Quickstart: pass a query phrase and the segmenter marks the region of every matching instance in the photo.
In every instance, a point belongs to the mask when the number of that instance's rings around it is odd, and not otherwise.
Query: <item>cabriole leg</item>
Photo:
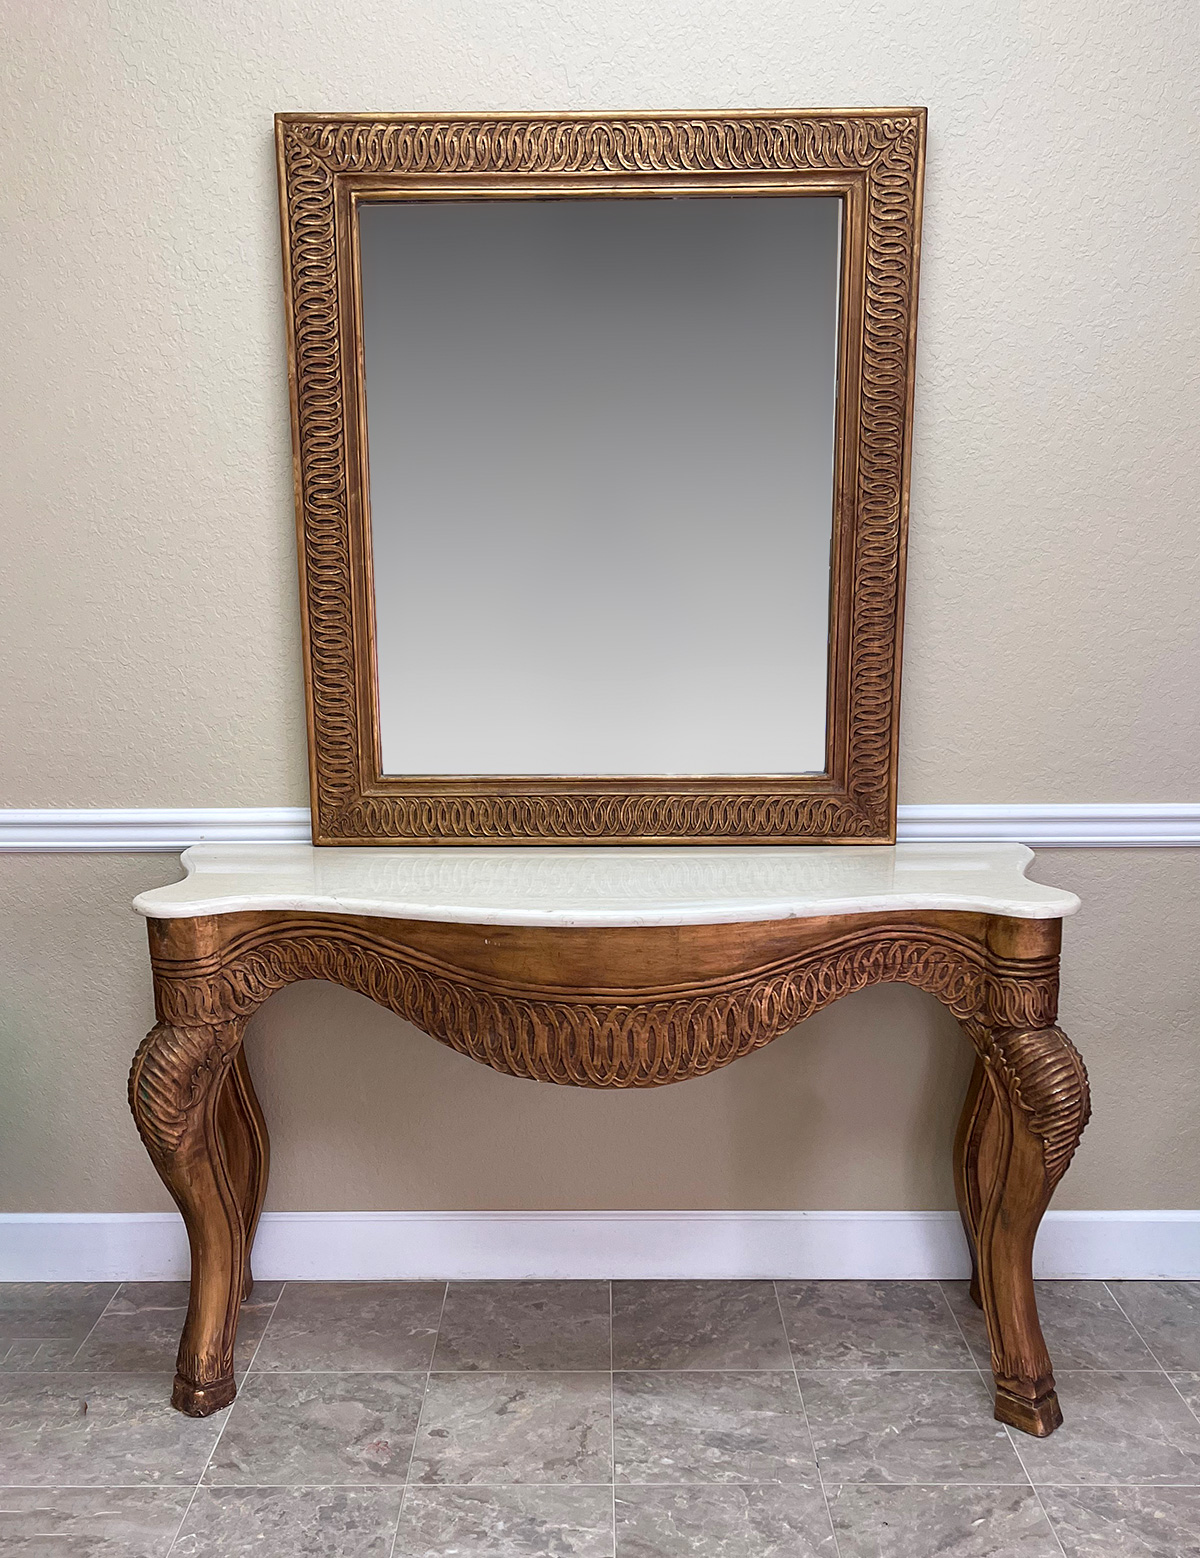
[[[244,1232],[245,1260],[241,1298],[246,1300],[254,1289],[251,1262],[253,1243],[267,1187],[270,1151],[267,1127],[252,1082],[244,1047],[238,1046],[218,1100],[218,1130],[227,1167],[240,1207]]]
[[[979,1154],[984,1130],[991,1107],[992,1096],[982,1061],[977,1058],[967,1092],[956,1136],[954,1151],[954,1173],[957,1201],[970,1252],[972,1267],[969,1296],[977,1306],[982,1307],[979,1280],[978,1251],[978,1233],[980,1213]]]
[[[972,1033],[981,1061],[971,1087],[959,1132],[958,1173],[964,1222],[974,1237],[978,1291],[988,1328],[996,1390],[996,1419],[1036,1436],[1046,1436],[1062,1423],[1051,1364],[1038,1320],[1033,1281],[1033,1247],[1040,1221],[1077,1144],[1089,1114],[1088,1078],[1078,1053],[1057,1026],[1038,1029],[980,1029]]]
[[[158,1172],[184,1217],[191,1250],[191,1288],[187,1315],[179,1349],[172,1405],[191,1416],[205,1416],[234,1400],[233,1350],[246,1267],[247,1245],[239,1187],[229,1171],[221,1141],[222,1095],[242,1041],[242,1019],[205,1026],[183,1027],[161,1022],[152,1029],[135,1057],[130,1079],[130,1103],[143,1141]]]

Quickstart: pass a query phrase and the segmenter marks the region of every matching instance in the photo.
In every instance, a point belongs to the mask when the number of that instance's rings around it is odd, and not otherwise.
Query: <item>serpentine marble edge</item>
[[[184,881],[142,893],[133,904],[141,914],[160,920],[262,910],[319,912],[475,924],[582,927],[740,923],[907,909],[978,912],[1019,918],[1054,919],[1074,914],[1080,903],[1074,895],[1026,879],[1032,851],[1019,844],[911,844],[884,846],[525,848],[334,848],[295,844],[200,844],[183,852]]]

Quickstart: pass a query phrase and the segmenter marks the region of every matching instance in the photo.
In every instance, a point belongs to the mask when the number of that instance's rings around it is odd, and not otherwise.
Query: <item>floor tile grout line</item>
[[[913,1374],[955,1375],[987,1372],[982,1365],[974,1364],[969,1368],[858,1368],[818,1369],[805,1366],[805,1373],[862,1379],[874,1379]],[[52,1369],[15,1369],[0,1371],[0,1379],[70,1374],[99,1378],[112,1377],[162,1377],[172,1372],[166,1368],[63,1368]],[[537,1369],[508,1368],[499,1370],[432,1370],[441,1377],[471,1378],[506,1375],[534,1379],[560,1374],[607,1376],[609,1370],[571,1368]],[[262,1369],[254,1378],[261,1379],[298,1376],[339,1375],[422,1376],[426,1370],[347,1369],[303,1370]],[[782,1365],[771,1369],[621,1369],[617,1373],[647,1375],[711,1374],[732,1375],[767,1375],[792,1373],[791,1366]],[[1121,1374],[1150,1375],[1169,1373],[1162,1365],[1147,1369],[1115,1368],[1067,1368],[1058,1370],[1056,1376]],[[1179,1368],[1176,1373],[1200,1375],[1200,1368]]]
[[[1015,1440],[1013,1430],[1005,1423],[1004,1429],[1027,1481],[1029,1487],[1038,1503],[1062,1558],[1066,1558],[1065,1550],[1038,1488],[1034,1483]],[[944,1282],[939,1279],[938,1286],[944,1303],[973,1359],[990,1401],[991,1397],[987,1379],[946,1291]]]
[[[401,1490],[392,1540],[388,1550],[389,1558],[393,1558],[409,1487],[421,1422],[429,1391],[431,1377],[449,1292],[450,1284],[448,1280],[444,1282],[442,1299],[429,1357],[429,1366],[426,1372],[425,1383],[414,1429],[412,1447]]]
[[[1050,1518],[1050,1512],[1046,1507],[1046,1502],[1041,1495],[1041,1491],[1030,1476],[1029,1466],[1025,1466],[1025,1457],[1021,1453],[1021,1447],[1016,1441],[1016,1430],[1005,1421],[1004,1431],[1025,1476],[1025,1482],[1029,1483],[1030,1491],[1038,1502],[1038,1507],[1050,1529],[1050,1536],[1054,1536],[1054,1543],[1061,1555],[1066,1558],[1066,1550],[1063,1546],[1063,1540],[1058,1533],[1058,1528]],[[940,1294],[946,1301],[946,1305],[954,1317],[954,1322],[958,1327],[958,1331],[963,1331],[963,1341],[966,1341],[966,1335],[943,1287]],[[991,1398],[991,1392],[988,1388],[988,1378],[976,1358],[976,1365],[979,1370],[979,1376],[983,1381],[983,1390],[988,1390],[988,1398]],[[988,1337],[988,1346],[991,1346],[991,1337]]]
[[[265,1340],[271,1323],[288,1285],[287,1280],[280,1282],[279,1291],[270,1308],[270,1312],[264,1325],[263,1330],[255,1347],[243,1376],[243,1382],[250,1376],[259,1353]]]
[[[52,1481],[43,1483],[0,1484],[0,1499],[9,1492],[49,1492],[61,1490],[101,1493],[108,1491],[137,1491],[149,1493],[193,1493],[200,1490],[187,1484],[105,1482],[80,1484]],[[800,1487],[816,1489],[810,1478],[780,1479],[761,1478],[752,1480],[669,1482],[620,1482],[615,1486],[636,1490],[669,1488],[714,1489],[737,1487]],[[360,1490],[400,1490],[404,1484],[377,1481],[358,1483],[217,1483],[205,1485],[209,1491],[250,1491],[256,1489],[317,1491]],[[953,1488],[1010,1488],[1030,1491],[1024,1483],[987,1481],[949,1482],[926,1479],[914,1482],[861,1481],[847,1478],[837,1484],[879,1490],[902,1487]],[[421,1490],[431,1492],[441,1489],[546,1488],[568,1491],[575,1488],[610,1489],[612,1483],[550,1482],[490,1483],[486,1482],[419,1484]],[[1046,1482],[1044,1488],[1139,1490],[1154,1492],[1165,1488],[1200,1492],[1200,1480],[1189,1482]]]
[[[1040,1488],[1033,1484],[1031,1479],[1032,1490],[1050,1530],[1056,1545],[1064,1558],[1068,1558],[1055,1523],[1051,1517],[1043,1499]]]
[[[284,1281],[280,1283],[280,1290],[273,1302],[262,1332],[255,1347],[243,1376],[243,1384],[252,1371],[258,1354],[266,1338],[269,1326],[274,1317],[288,1284]]]
[[[9,1370],[4,1372],[11,1374],[32,1373],[68,1372],[70,1363],[74,1362],[100,1322],[105,1316],[125,1285],[125,1281],[118,1281],[112,1294],[78,1345],[68,1361],[68,1367],[55,1370]],[[29,1362],[34,1363],[42,1347],[49,1341],[60,1340],[57,1338],[35,1339],[39,1342]],[[12,1350],[11,1346],[0,1363],[5,1361]],[[14,1338],[13,1347],[23,1338]]]
[[[990,1399],[991,1393],[988,1387],[988,1378],[984,1371],[947,1294],[944,1282],[939,1278],[937,1285],[944,1303],[963,1341],[972,1360],[974,1370],[979,1376],[982,1381]]]
[[[834,1544],[835,1558],[841,1558],[840,1544],[834,1522],[817,1449],[799,1379],[786,1321],[783,1313],[778,1281],[772,1280],[772,1288],[775,1298],[797,1392],[800,1402],[806,1430],[809,1436],[814,1465]]]
[[[1123,1306],[1107,1280],[1105,1280],[1102,1285],[1122,1315],[1126,1320],[1151,1357],[1157,1370],[1169,1376],[1168,1370]],[[1146,1371],[1120,1370],[1119,1372],[1148,1372]]]
[[[1033,1494],[1043,1514],[1056,1546],[1063,1558],[1067,1558],[1061,1539],[1045,1505],[1038,1486],[1034,1483],[1016,1442],[1014,1430],[1007,1424],[1003,1424],[1005,1432]],[[939,1280],[938,1285],[945,1303],[975,1361],[982,1382],[990,1400],[991,1394],[988,1388],[988,1381],[955,1311],[951,1304],[943,1282]]]
[[[607,1283],[609,1303],[610,1356],[609,1363],[610,1397],[610,1475],[612,1480],[611,1501],[612,1541],[613,1558],[616,1558],[617,1546],[615,1505],[616,1501],[615,1413],[614,1317],[613,1282],[611,1277]]]
[[[1063,1558],[1067,1558],[1063,1544],[1056,1527],[1047,1510],[1039,1487],[1034,1482],[1016,1441],[1016,1431],[1007,1423],[1003,1427],[1026,1477],[1030,1488],[1041,1510],[1053,1537],[1055,1544]],[[985,1389],[987,1383],[984,1378]]]
[[[1131,1318],[1106,1280],[1103,1285],[1111,1298],[1143,1344],[1158,1367],[1195,1420],[1200,1423],[1200,1415],[1180,1390],[1172,1374],[1161,1361],[1156,1353]],[[1144,1371],[1119,1371],[1123,1372],[1146,1372]],[[1182,1370],[1178,1372],[1195,1372]]]
[[[115,1290],[98,1316],[72,1355],[69,1361],[73,1363],[78,1356],[100,1322],[109,1311],[113,1303],[120,1294],[126,1283],[122,1281],[117,1283]],[[41,1351],[40,1346],[35,1352],[33,1361],[36,1361],[37,1353]]]
[[[182,1515],[178,1526],[169,1546],[166,1550],[165,1558],[169,1558],[175,1547],[196,1497],[201,1487],[203,1478],[232,1415],[232,1402],[227,1417],[221,1427],[197,1479]]]
[[[131,1279],[117,1282],[113,1293],[87,1332],[79,1343],[67,1364],[54,1370],[16,1370],[4,1371],[11,1374],[34,1373],[66,1373],[71,1372],[109,1374],[154,1374],[167,1371],[161,1370],[113,1369],[82,1369],[74,1370],[70,1367],[75,1361],[101,1321],[105,1318],[125,1286],[130,1285]],[[36,1361],[37,1353],[46,1342],[60,1340],[56,1338],[47,1338],[40,1340],[31,1363]],[[280,1292],[271,1307],[272,1316],[286,1283],[280,1283]],[[259,1348],[256,1345],[254,1357]],[[0,1359],[1,1364],[5,1359]]]
[[[209,1467],[218,1446],[232,1416],[234,1402],[230,1403],[229,1412],[215,1440],[191,1494],[170,1544],[165,1553],[164,1558],[169,1558],[174,1550],[197,1495],[203,1483],[203,1478]],[[249,1376],[258,1353],[287,1284],[283,1282],[280,1286],[280,1290],[271,1306],[271,1312],[255,1347],[242,1379],[243,1386]],[[235,1393],[235,1401],[241,1387],[237,1386]]]
[[[552,1374],[586,1374],[605,1375],[611,1372],[626,1374],[771,1374],[792,1372],[790,1363],[767,1368],[738,1367],[644,1368],[624,1368],[620,1369],[567,1367],[527,1368],[512,1366],[499,1369],[433,1369],[430,1373],[483,1378],[490,1375],[511,1375],[535,1377]],[[805,1367],[805,1373],[849,1375],[860,1377],[914,1373],[967,1374],[979,1372],[979,1365],[973,1361],[970,1366],[961,1368],[929,1367],[841,1367],[825,1368]],[[369,1368],[365,1369],[327,1369],[321,1370],[267,1369],[261,1372],[268,1375],[295,1374],[423,1374],[425,1369],[395,1370]],[[80,1370],[76,1372],[161,1374],[164,1370],[127,1370]],[[1121,1369],[1125,1373],[1154,1373],[1162,1371],[1157,1367],[1143,1370]],[[1096,1370],[1065,1370],[1061,1372],[1107,1372]],[[11,1373],[31,1372],[12,1369]]]
[[[972,1345],[963,1327],[946,1291],[946,1284],[944,1280],[937,1278],[937,1285],[945,1306],[951,1317],[971,1359],[973,1368],[986,1380],[974,1347]]]
[[[1146,1349],[1154,1363],[1156,1370],[1170,1378],[1169,1372],[1147,1340],[1130,1316],[1106,1280],[1102,1285],[1138,1338]],[[1124,1373],[1135,1372],[1151,1372],[1147,1370],[1130,1370],[1123,1369],[1103,1371]]]

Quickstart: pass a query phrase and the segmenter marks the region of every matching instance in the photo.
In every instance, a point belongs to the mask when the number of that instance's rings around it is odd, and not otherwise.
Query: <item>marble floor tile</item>
[[[118,1283],[54,1283],[20,1282],[16,1283],[0,1283],[0,1336],[12,1340],[82,1339],[94,1324],[118,1289]]]
[[[792,1372],[654,1372],[616,1373],[613,1378],[614,1451],[617,1483],[672,1484],[817,1480],[816,1465],[800,1396]]]
[[[943,1369],[974,1368],[974,1361],[937,1282],[785,1282],[775,1283],[796,1368],[810,1369]]]
[[[1176,1389],[1180,1393],[1195,1416],[1200,1420],[1200,1373],[1171,1373],[1168,1377]]]
[[[1056,1374],[1058,1393],[1064,1417],[1063,1426],[1045,1440],[1014,1434],[1017,1449],[1035,1486],[1062,1484],[1183,1484],[1200,1486],[1200,1425],[1167,1377],[1160,1373],[1077,1371]]]
[[[77,1337],[68,1340],[26,1341],[15,1341],[0,1359],[0,1372],[60,1372],[71,1367],[80,1345]]]
[[[1196,1558],[1200,1553],[1200,1488],[1147,1488],[1135,1487],[1046,1488],[1041,1495],[1066,1558]]]
[[[603,1281],[450,1282],[438,1334],[433,1366],[435,1370],[609,1370],[611,1352],[609,1282]]]
[[[757,1486],[627,1487],[617,1488],[615,1506],[618,1558],[837,1558],[834,1538],[821,1488],[792,1483]]]
[[[566,1486],[512,1486],[408,1487],[397,1532],[393,1558],[547,1558],[614,1558],[612,1495],[610,1487]]]
[[[349,1371],[428,1370],[445,1293],[445,1283],[390,1283],[384,1282],[288,1283],[276,1307],[255,1360],[255,1371]]]
[[[75,1369],[92,1371],[157,1372],[173,1373],[188,1302],[188,1283],[179,1282],[131,1282],[124,1283],[73,1359]],[[241,1306],[234,1358],[235,1372],[245,1372],[261,1339],[283,1283],[256,1283],[250,1299]]]
[[[49,1558],[165,1558],[193,1494],[190,1489],[124,1488],[61,1488],[0,1490],[0,1553],[39,1555]]]
[[[1113,1281],[1106,1285],[1162,1366],[1167,1370],[1200,1371],[1200,1281]]]
[[[957,1487],[848,1484],[826,1487],[840,1558],[1062,1558],[1061,1550],[1035,1492],[1027,1487]]]
[[[612,1483],[610,1376],[596,1373],[522,1373],[451,1373],[430,1375],[412,1466],[411,1482],[428,1484]]]
[[[1054,1369],[1153,1370],[1158,1366],[1102,1281],[1038,1281],[1035,1286],[1040,1321]],[[967,1282],[942,1283],[948,1301],[981,1368],[990,1369],[990,1349],[982,1311],[971,1301]]]
[[[618,1369],[778,1369],[792,1366],[773,1283],[763,1281],[618,1281],[613,1283],[613,1366]]]
[[[800,1372],[799,1383],[822,1475],[827,1483],[855,1482],[960,1485],[1024,1485],[1028,1481],[1003,1426],[993,1420],[991,1394],[975,1372],[828,1373]]]
[[[402,1494],[402,1488],[331,1487],[327,1488],[200,1488],[169,1558],[319,1558],[389,1558]]]
[[[247,1377],[230,1412],[230,1420],[203,1478],[205,1485],[243,1487],[278,1485],[341,1486],[403,1483],[407,1474],[425,1382],[424,1373],[325,1373],[251,1374]]]
[[[196,1421],[169,1408],[171,1374],[188,1291],[183,1284],[0,1284],[0,1476],[0,1551],[82,1558],[739,1558],[1200,1558],[1200,1283],[1038,1283],[1039,1303],[1066,1419],[1061,1430],[1040,1442],[993,1422],[986,1385],[968,1362],[989,1363],[981,1315],[958,1284],[892,1283],[806,1283],[723,1282],[619,1282],[612,1285],[616,1374],[609,1379],[609,1290],[605,1282],[289,1284],[259,1284],[239,1328],[238,1368],[263,1344],[232,1409]],[[1139,1329],[1172,1367],[1169,1378],[1137,1336]]]
[[[170,1408],[172,1375],[141,1375],[55,1373],[0,1376],[0,1486],[42,1486],[195,1485],[225,1423],[227,1410],[203,1419],[188,1418]]]

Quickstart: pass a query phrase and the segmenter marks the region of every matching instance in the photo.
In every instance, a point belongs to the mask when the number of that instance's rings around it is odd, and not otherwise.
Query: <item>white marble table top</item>
[[[315,848],[309,844],[200,844],[184,851],[185,880],[140,894],[133,907],[148,917],[169,918],[264,910],[305,911],[465,923],[581,927],[751,922],[906,909],[976,911],[1021,918],[1063,918],[1080,907],[1074,894],[1029,881],[1024,874],[1033,852],[1020,844],[904,844],[884,846],[516,848]]]

